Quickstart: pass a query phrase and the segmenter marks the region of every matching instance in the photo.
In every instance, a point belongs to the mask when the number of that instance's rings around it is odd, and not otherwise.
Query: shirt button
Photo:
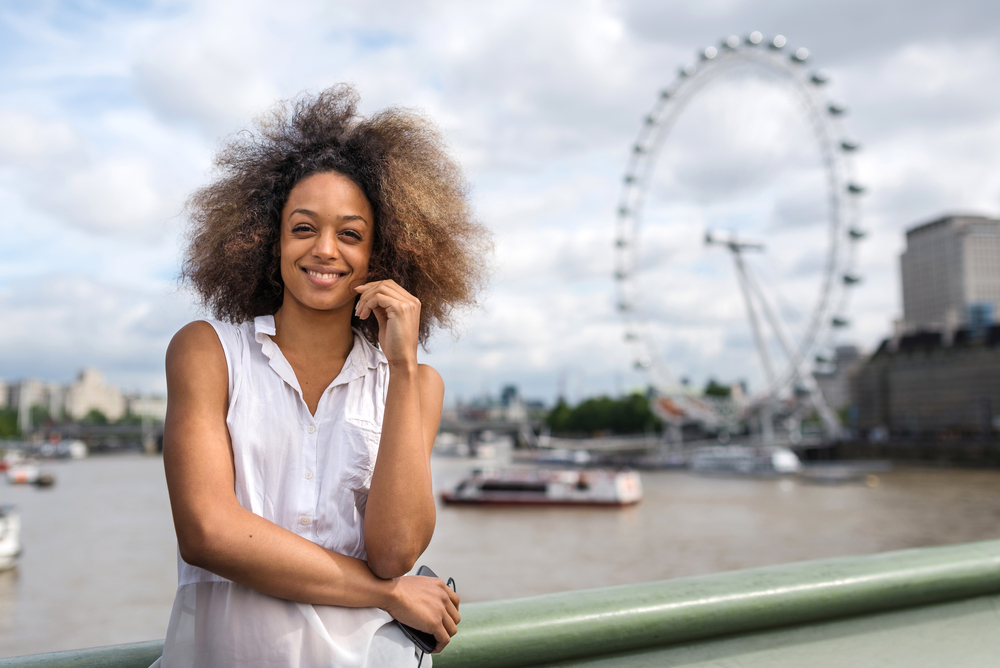
[[[310,523],[310,518],[306,516],[302,516],[300,519],[300,523],[304,526],[309,525]]]
[[[311,480],[313,476],[313,472],[312,471],[308,471],[305,473],[305,477],[307,480]]]
[[[311,434],[315,433],[316,429],[317,428],[313,425],[310,425],[308,428],[308,433]]]

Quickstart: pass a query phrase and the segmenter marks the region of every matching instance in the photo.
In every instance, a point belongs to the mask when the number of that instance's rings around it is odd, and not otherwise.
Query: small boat
[[[16,559],[21,554],[20,533],[20,518],[13,505],[0,505],[0,570],[5,570],[13,567],[16,563]]]
[[[32,484],[38,487],[51,487],[55,482],[55,478],[51,473],[40,470],[39,465],[31,461],[23,461],[15,465],[10,466],[7,472],[7,479],[10,484]]]
[[[773,476],[797,473],[802,470],[801,462],[795,453],[788,449],[779,447],[757,448],[748,446],[732,445],[724,446],[720,445],[700,448],[693,452],[690,458],[690,469],[700,473],[757,476]]]
[[[513,469],[474,470],[452,490],[442,493],[442,500],[449,504],[596,506],[628,506],[639,502],[643,495],[641,483],[638,473],[631,470],[590,469],[580,470],[556,469]]]
[[[33,484],[38,481],[40,474],[40,470],[38,464],[31,462],[24,461],[17,464],[12,465],[8,468],[7,475],[8,482],[12,484]]]

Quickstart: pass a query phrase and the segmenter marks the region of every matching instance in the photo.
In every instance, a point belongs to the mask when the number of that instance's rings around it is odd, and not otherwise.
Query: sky
[[[897,264],[906,229],[949,213],[1000,215],[1000,10],[987,1],[796,2],[785,0],[475,2],[169,1],[4,0],[0,13],[0,378],[69,381],[85,366],[97,366],[115,384],[134,392],[164,393],[163,354],[173,332],[204,313],[177,279],[184,243],[186,196],[211,178],[213,151],[278,101],[347,81],[357,88],[363,114],[394,105],[420,109],[439,124],[470,181],[477,215],[495,236],[492,280],[477,309],[461,314],[457,331],[437,333],[423,359],[443,373],[449,402],[468,401],[516,384],[524,395],[551,402],[560,391],[572,400],[642,388],[616,307],[613,273],[618,201],[631,148],[657,96],[701,50],[729,35],[784,35],[790,48],[808,47],[807,69],[824,68],[832,77],[822,94],[848,103],[843,130],[861,141],[854,170],[869,191],[861,199],[862,225],[869,233],[856,258],[861,276],[840,341],[872,350],[902,314]],[[721,225],[766,244],[753,269],[795,330],[819,295],[816,265],[825,248],[823,175],[809,119],[794,102],[791,89],[749,73],[718,80],[693,97],[662,144],[640,235],[643,270],[636,279],[655,332],[654,344],[673,374],[701,385],[710,378],[760,387],[761,373],[730,257],[701,243],[706,228]]]

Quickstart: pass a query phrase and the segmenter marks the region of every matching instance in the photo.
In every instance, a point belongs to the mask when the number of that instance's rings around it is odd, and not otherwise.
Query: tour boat
[[[719,445],[700,448],[694,451],[690,458],[689,466],[692,470],[700,473],[757,476],[776,476],[801,472],[803,467],[797,455],[787,448],[775,447],[758,448],[736,445]]]
[[[0,505],[0,570],[5,570],[13,567],[21,551],[19,535],[20,531],[20,518],[13,505]]]
[[[589,469],[582,470],[513,468],[509,469],[475,469],[452,490],[442,493],[442,500],[449,504],[594,506],[628,506],[639,502],[643,495],[639,474],[633,470]]]

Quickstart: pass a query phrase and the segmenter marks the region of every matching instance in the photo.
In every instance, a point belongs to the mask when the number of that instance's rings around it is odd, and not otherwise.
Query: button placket
[[[300,463],[304,480],[310,481],[314,478],[317,464],[318,438],[317,415],[303,415],[306,426]],[[317,484],[310,482],[300,487],[299,496],[302,512],[299,521],[304,536],[311,538],[311,534],[315,531],[315,515],[318,511],[317,500]]]

